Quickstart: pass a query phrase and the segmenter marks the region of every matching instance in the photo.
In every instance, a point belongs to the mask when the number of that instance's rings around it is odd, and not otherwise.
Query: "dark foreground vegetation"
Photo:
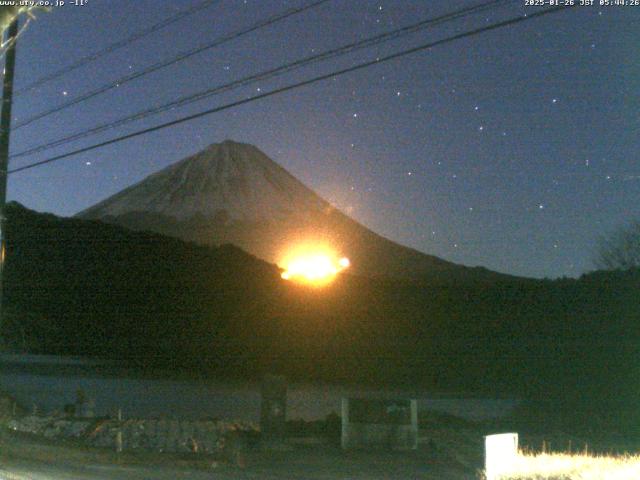
[[[133,232],[100,222],[58,218],[11,204],[7,209],[6,317],[2,331],[11,348],[39,353],[99,356],[150,370],[168,368],[222,377],[257,378],[265,372],[282,372],[292,379],[419,386],[487,395],[514,396],[531,399],[562,418],[584,419],[610,416],[628,427],[637,424],[632,413],[640,393],[640,271],[596,272],[580,278],[549,281],[506,279],[483,283],[448,282],[415,284],[345,275],[321,290],[282,281],[279,269],[232,246],[204,247],[149,233]]]

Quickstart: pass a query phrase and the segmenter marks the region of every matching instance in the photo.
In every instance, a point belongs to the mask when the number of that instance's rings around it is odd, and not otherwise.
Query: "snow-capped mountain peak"
[[[201,152],[177,162],[83,212],[79,216],[97,218],[114,217],[133,212],[155,213],[182,221],[195,217],[213,218],[234,222],[266,222],[277,221],[302,211],[326,209],[328,204],[294,177],[254,146],[227,140],[221,143],[212,145]]]

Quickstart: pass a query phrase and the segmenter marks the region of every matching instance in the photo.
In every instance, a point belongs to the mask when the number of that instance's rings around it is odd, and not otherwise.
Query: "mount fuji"
[[[352,262],[352,273],[378,277],[445,282],[466,280],[491,281],[510,277],[482,268],[461,266],[398,244],[373,232],[338,210],[254,146],[226,140],[165,168],[116,194],[77,214],[78,218],[99,220],[120,225],[135,230],[148,230],[202,244],[215,245],[232,243],[258,257],[278,264],[287,249],[297,244],[306,243],[329,245]]]

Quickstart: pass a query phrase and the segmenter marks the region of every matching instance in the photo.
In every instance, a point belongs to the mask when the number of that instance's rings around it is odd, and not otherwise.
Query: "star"
[[[358,113],[353,113],[353,118],[357,118],[358,117]]]
[[[545,208],[543,204],[539,204],[538,208],[541,210],[543,210]]]
[[[67,96],[68,94],[68,92],[67,91],[63,91],[62,94],[63,96]]]
[[[474,108],[475,111],[478,111],[479,110],[479,106],[476,105]]]
[[[481,133],[484,129],[484,126],[482,125],[481,124],[478,128],[478,129]]]
[[[553,98],[552,101],[553,104],[557,103],[558,99],[557,98]]]

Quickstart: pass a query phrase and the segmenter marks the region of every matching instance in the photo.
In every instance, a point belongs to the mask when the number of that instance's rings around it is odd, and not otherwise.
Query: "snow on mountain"
[[[398,278],[424,279],[449,282],[464,279],[486,280],[503,276],[482,268],[464,267],[395,243],[373,232],[336,209],[254,146],[227,140],[172,165],[78,214],[80,218],[97,219],[136,230],[148,230],[202,244],[216,245],[232,243],[257,256],[274,263],[281,263],[284,253],[302,244],[329,245],[340,255],[351,259],[351,273]]]
[[[228,140],[218,144],[214,144],[203,151],[176,163],[148,177],[142,181],[82,212],[78,216],[90,218],[116,217],[133,212],[147,212],[174,218],[178,221],[185,221],[197,215],[207,218],[223,219],[229,222],[266,222],[279,221],[305,210],[319,210],[329,207],[327,203],[254,146],[233,142]]]

